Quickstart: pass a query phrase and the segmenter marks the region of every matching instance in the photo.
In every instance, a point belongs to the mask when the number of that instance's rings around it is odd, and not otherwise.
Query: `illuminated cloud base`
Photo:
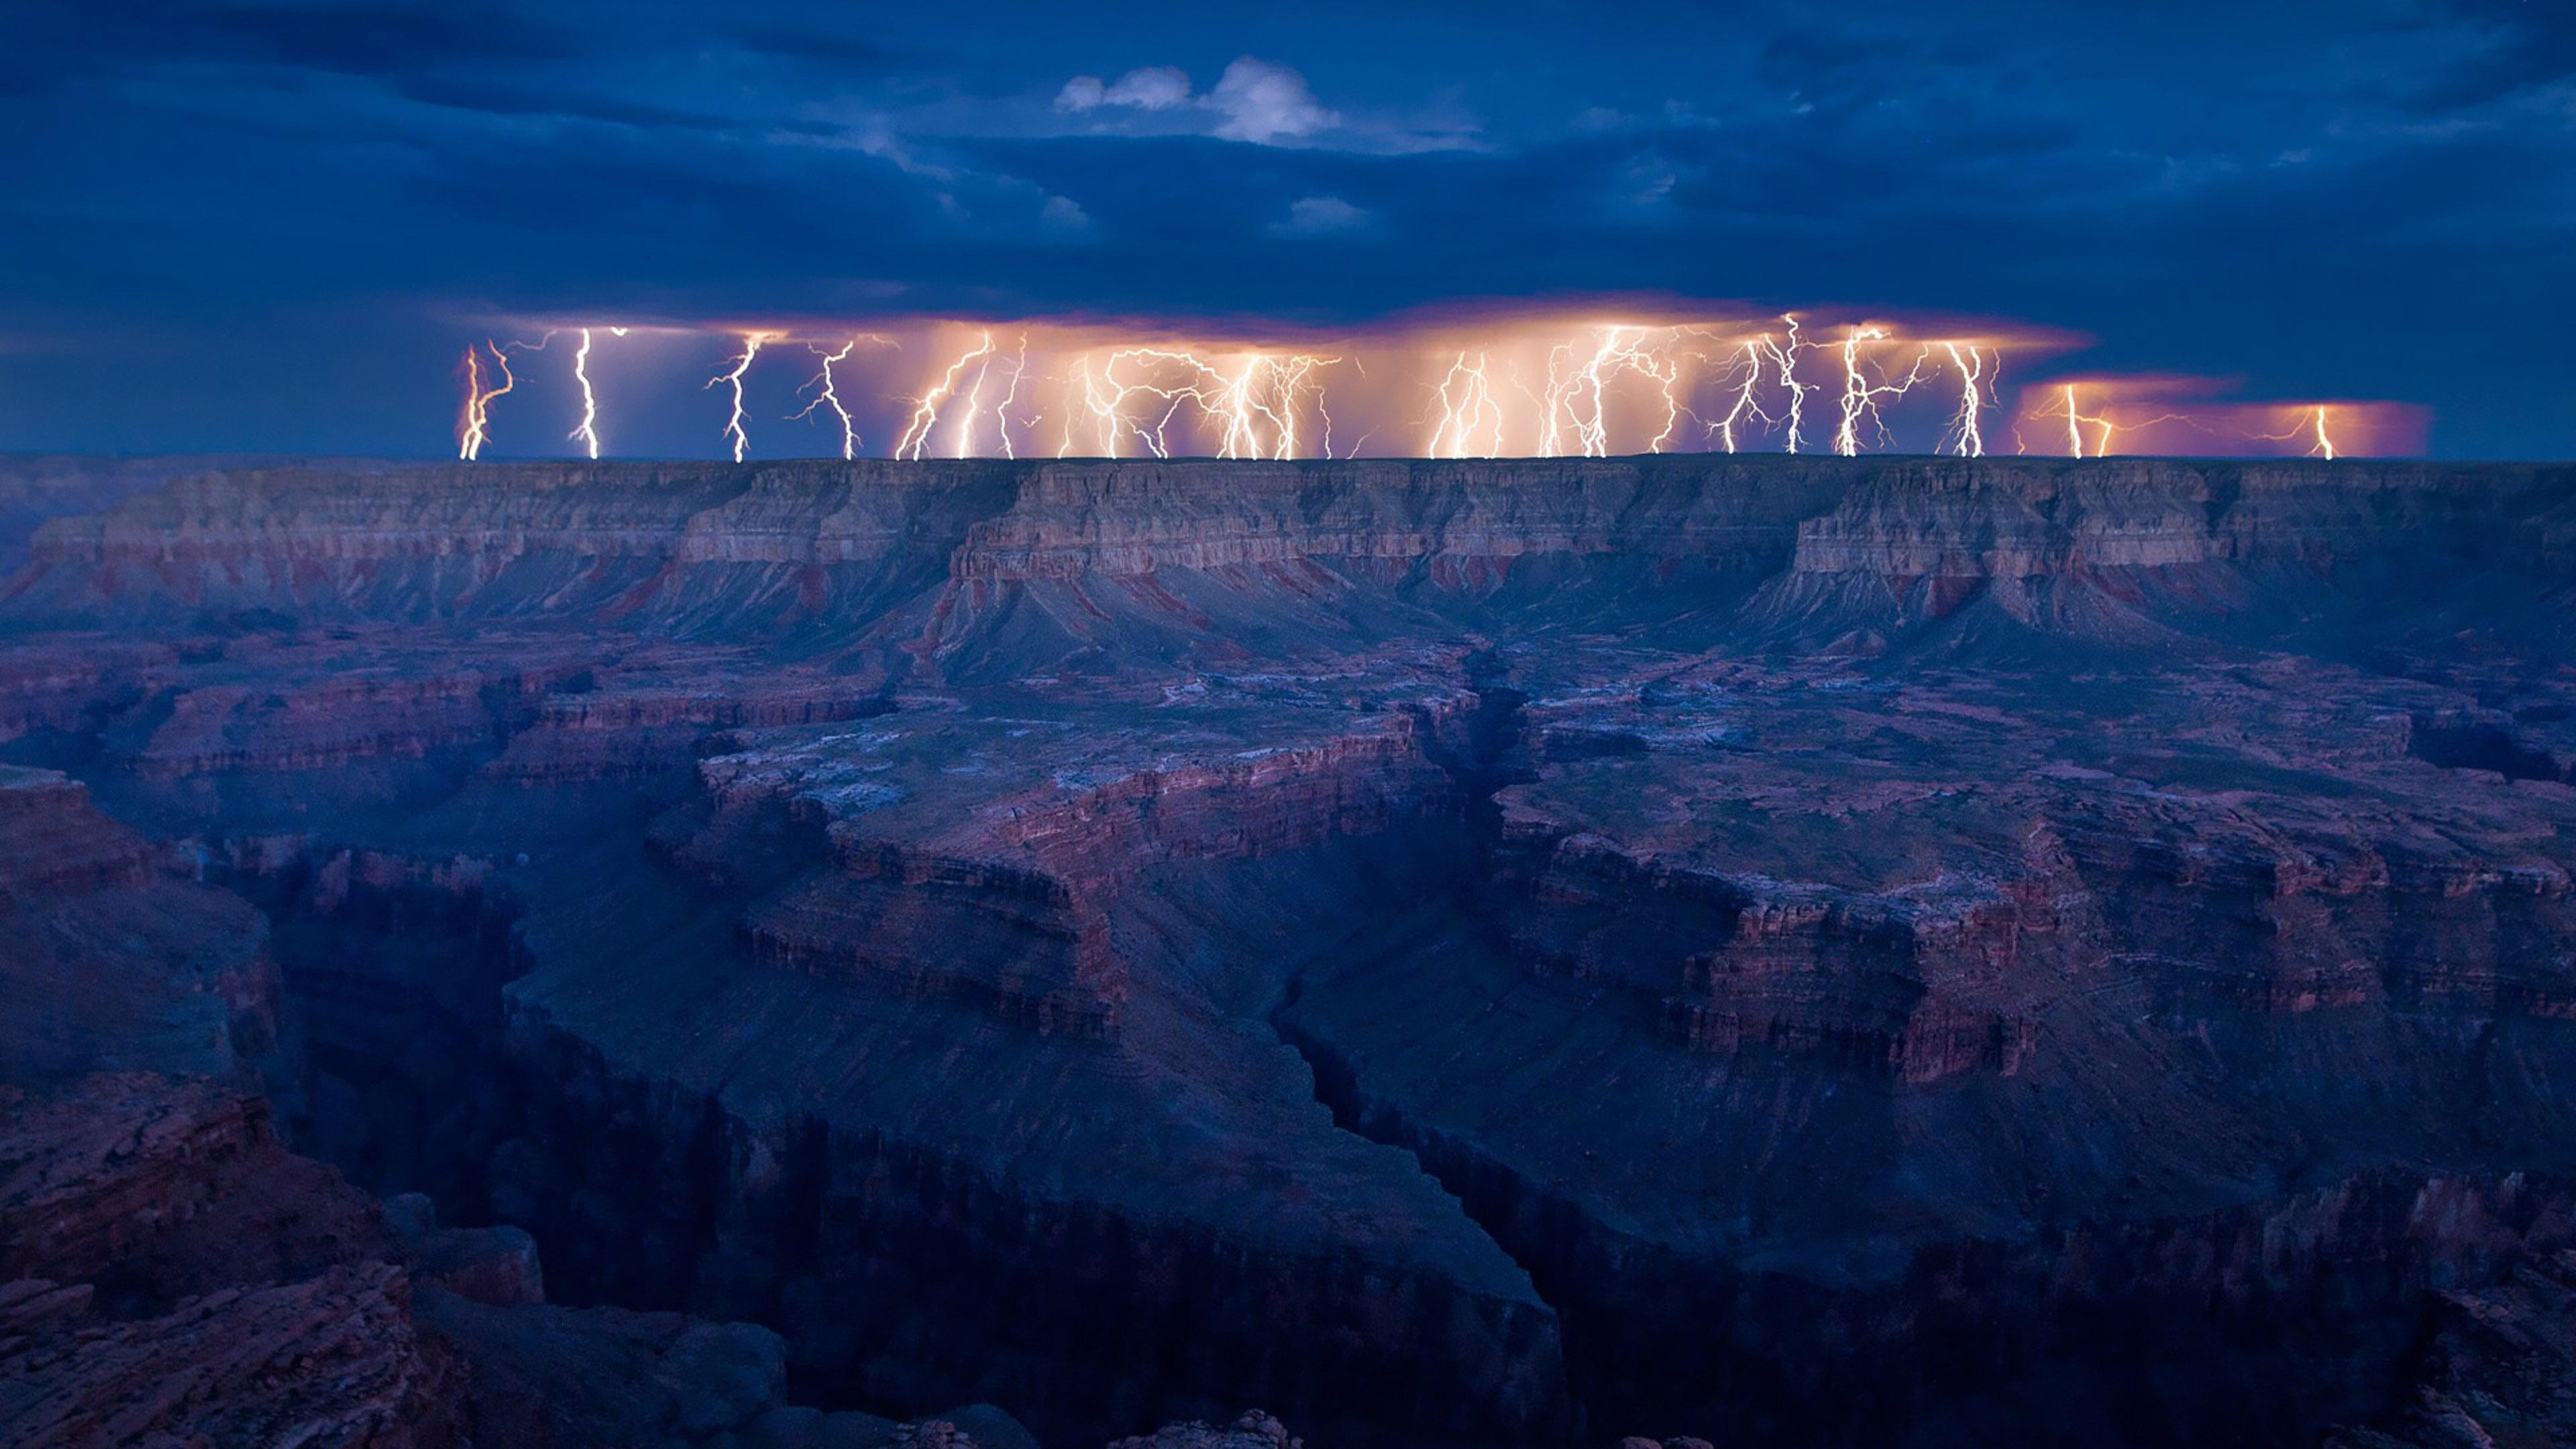
[[[2239,400],[2222,378],[2065,374],[2046,366],[2085,339],[1999,323],[1840,317],[1820,312],[1690,313],[1606,307],[1421,316],[1333,336],[1083,321],[881,320],[863,328],[811,323],[713,327],[533,321],[480,340],[461,356],[456,434],[460,458],[614,454],[619,410],[684,406],[648,377],[620,397],[619,365],[653,359],[665,371],[703,353],[709,448],[725,456],[1238,458],[1603,456],[1669,452],[2290,456],[2388,456],[2421,452],[2429,417],[2408,404],[2354,399]],[[496,414],[536,405],[533,397],[510,401],[548,352],[562,352],[576,413],[496,432]]]

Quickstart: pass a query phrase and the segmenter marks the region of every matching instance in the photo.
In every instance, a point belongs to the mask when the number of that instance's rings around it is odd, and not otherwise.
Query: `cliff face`
[[[1660,458],[1512,463],[631,465],[218,472],[40,529],[0,600],[0,750],[51,770],[0,791],[0,896],[24,913],[104,893],[181,892],[240,957],[278,963],[282,1117],[294,1138],[372,1185],[529,1230],[572,1300],[772,1324],[800,1396],[899,1414],[989,1398],[1056,1438],[1108,1437],[1263,1403],[1317,1442],[1546,1442],[1577,1431],[1830,1442],[2293,1438],[2373,1417],[2435,1286],[2496,1280],[2568,1239],[2576,1138],[2576,654],[2576,469],[2367,464]],[[65,917],[62,960],[108,947],[104,919]]]

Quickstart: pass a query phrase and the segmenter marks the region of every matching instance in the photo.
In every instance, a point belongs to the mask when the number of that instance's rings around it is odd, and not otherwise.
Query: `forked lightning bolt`
[[[843,344],[836,352],[825,354],[818,348],[808,348],[823,360],[820,374],[804,386],[816,390],[816,396],[788,420],[801,420],[811,416],[817,407],[829,407],[839,420],[842,435],[841,456],[845,461],[854,458],[860,441],[853,418],[838,396],[832,369],[835,364],[848,358],[857,343],[854,339]]]
[[[2331,460],[2339,455],[2328,431],[2328,407],[2320,404],[2301,410],[2306,415],[2287,432],[2253,434],[2259,441],[2294,442],[2303,439],[2310,440],[2306,455]]]
[[[1770,339],[1765,336],[1742,342],[1742,370],[1739,378],[1732,360],[1725,378],[1734,388],[1730,409],[1716,422],[1709,425],[1711,432],[1722,440],[1725,453],[1735,454],[1739,447],[1739,430],[1756,421],[1767,426],[1772,420],[1759,404],[1755,393],[1763,380],[1765,356],[1763,349]]]
[[[2094,444],[2094,457],[2106,456],[2109,443],[2114,431],[2114,424],[2106,417],[2088,417],[2079,412],[2075,384],[2064,385],[2063,394],[2070,456],[2081,459],[2086,456],[2084,429],[2087,425],[2098,427],[2100,431]]]
[[[1982,457],[1985,451],[1981,422],[1985,398],[1987,358],[1978,345],[1948,342],[1943,344],[1961,379],[1961,396],[1958,408],[1945,435],[1953,452],[1962,457]]]
[[[1886,341],[1889,334],[1878,326],[1860,326],[1849,329],[1841,348],[1844,377],[1840,423],[1833,442],[1837,455],[1856,456],[1862,449],[1861,422],[1865,418],[1883,435],[1884,423],[1880,410],[1880,400],[1905,395],[1920,379],[1925,353],[1919,353],[1912,367],[1902,380],[1893,383],[1868,381],[1861,353],[1862,343]]]
[[[1011,385],[996,409],[997,430],[1005,459],[1017,458],[1010,435],[1010,409],[1017,400],[1026,374],[1027,364],[1027,336],[1025,332],[1020,336],[1014,359]]]
[[[500,378],[498,386],[486,388],[481,365],[473,347],[465,350],[466,397],[459,424],[459,459],[474,462],[489,441],[490,403],[513,390],[516,380],[507,358],[511,353],[542,350],[555,334],[550,330],[536,343],[494,344],[488,337],[484,345]]]
[[[1787,339],[1785,345],[1773,341],[1767,334],[1761,340],[1776,367],[1778,383],[1787,391],[1785,451],[1793,455],[1799,452],[1802,444],[1803,408],[1809,385],[1799,382],[1796,376],[1796,362],[1802,347],[1798,318],[1793,314],[1783,314]]]
[[[1588,359],[1575,364],[1576,345],[1562,343],[1549,352],[1549,381],[1541,404],[1540,455],[1557,456],[1565,454],[1565,426],[1572,425],[1575,447],[1586,457],[1609,456],[1607,388],[1612,378],[1623,372],[1637,372],[1655,383],[1663,406],[1664,424],[1648,441],[1648,452],[1660,452],[1679,423],[1680,405],[1675,390],[1679,382],[1678,364],[1645,346],[1640,329],[1608,326]]]
[[[580,420],[568,437],[583,444],[589,459],[596,460],[600,453],[600,441],[597,430],[597,402],[588,370],[588,362],[593,344],[593,329],[586,326],[579,329],[580,341],[574,356],[573,371],[581,395],[582,413]],[[623,335],[624,329],[611,329],[618,335]]]

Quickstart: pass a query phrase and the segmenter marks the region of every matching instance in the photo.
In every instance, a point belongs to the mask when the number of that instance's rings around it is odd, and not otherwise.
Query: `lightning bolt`
[[[586,326],[579,329],[580,341],[574,356],[573,371],[582,398],[582,417],[575,429],[567,435],[570,439],[584,443],[588,459],[596,460],[600,453],[600,441],[596,427],[598,410],[594,390],[587,371],[588,361],[593,344],[592,328]]]
[[[1079,370],[1086,408],[1099,423],[1105,453],[1115,457],[1118,434],[1131,431],[1155,457],[1172,456],[1171,427],[1187,407],[1217,432],[1217,456],[1230,459],[1295,457],[1301,446],[1300,419],[1311,408],[1330,425],[1316,371],[1341,359],[1308,355],[1246,354],[1232,374],[1192,352],[1156,347],[1132,347],[1113,351],[1095,374],[1087,357]],[[1127,400],[1140,395],[1162,405],[1130,417]]]
[[[491,401],[511,390],[515,383],[505,359],[487,340],[485,347],[491,350],[502,379],[500,385],[487,391],[484,386],[478,351],[470,345],[463,353],[466,395],[458,430],[460,460],[475,461],[488,441],[488,414]]]
[[[729,386],[731,391],[731,413],[723,434],[731,443],[733,461],[740,464],[747,454],[747,434],[744,427],[745,416],[743,379],[761,347],[773,334],[762,332],[742,333],[744,348],[740,356],[731,360],[729,370],[712,379],[704,386],[710,389],[721,383]]]
[[[960,356],[948,366],[941,379],[918,400],[911,418],[894,449],[893,456],[914,461],[921,460],[938,420],[940,408],[955,393],[958,381],[968,366],[980,359],[988,360],[993,351],[991,333],[984,332],[977,346]]]
[[[1590,357],[1574,365],[1575,345],[1566,342],[1550,350],[1549,385],[1542,406],[1541,455],[1564,455],[1564,428],[1569,423],[1582,457],[1608,456],[1607,391],[1610,381],[1621,372],[1636,372],[1655,382],[1664,406],[1664,426],[1648,440],[1647,452],[1660,452],[1678,425],[1680,408],[1675,391],[1679,378],[1678,365],[1644,347],[1644,332],[1620,325],[1606,328]]]
[[[1488,370],[1488,354],[1479,353],[1473,366],[1468,365],[1466,352],[1461,350],[1437,389],[1441,414],[1425,452],[1431,458],[1498,457],[1502,446],[1503,411],[1493,397]],[[1479,437],[1485,435],[1490,427],[1490,437],[1482,453],[1470,453]]]
[[[2253,434],[2256,439],[2265,441],[2288,442],[2306,438],[2311,440],[2306,455],[2331,460],[2339,456],[2328,431],[2328,407],[2320,404],[2304,410],[2308,415],[2286,432],[2274,434]]]
[[[1205,397],[1189,384],[1172,387],[1157,383],[1150,378],[1129,385],[1116,380],[1120,362],[1183,363],[1199,373],[1211,371],[1193,357],[1161,349],[1133,348],[1113,352],[1103,370],[1104,382],[1115,390],[1110,412],[1114,422],[1122,417],[1126,397],[1139,393],[1163,402],[1163,410],[1150,431],[1137,419],[1125,423],[1157,458],[1169,458],[1168,428],[1184,403],[1196,399],[1206,411]]]
[[[491,402],[514,389],[516,380],[507,360],[510,353],[542,350],[555,334],[549,330],[535,345],[516,341],[509,344],[494,344],[488,337],[484,345],[501,377],[498,386],[486,388],[477,354],[470,346],[465,351],[466,396],[459,423],[459,459],[474,462],[489,442],[489,413]]]
[[[1276,416],[1256,399],[1255,392],[1264,371],[1264,360],[1258,354],[1245,357],[1237,375],[1230,380],[1221,380],[1216,396],[1217,412],[1224,424],[1220,442],[1220,456],[1228,459],[1261,456],[1262,452],[1258,439],[1256,416],[1267,417],[1276,423]]]
[[[1770,339],[1766,336],[1742,342],[1742,369],[1740,382],[1736,383],[1732,404],[1726,414],[1710,427],[1710,431],[1720,437],[1725,451],[1730,454],[1737,453],[1739,444],[1738,428],[1749,419],[1768,424],[1773,420],[1761,408],[1756,397],[1756,391],[1763,377],[1764,346]],[[1726,378],[1732,382],[1736,377],[1735,365],[1731,360]]]
[[[1322,456],[1328,459],[1334,456],[1333,445],[1333,420],[1324,394],[1319,385],[1314,397],[1313,406],[1321,425],[1320,451]],[[1353,452],[1346,456],[1356,456],[1357,447],[1373,435],[1373,431],[1363,433],[1359,441],[1352,444]],[[1366,374],[1364,365],[1355,356],[1351,361],[1352,366],[1364,379]]]
[[[2097,429],[2092,441],[2091,457],[2109,457],[2109,448],[2118,430],[2123,427],[2133,432],[2166,423],[2180,423],[2205,432],[2210,430],[2187,415],[2170,413],[2128,424],[2116,425],[2107,414],[2092,416],[2082,414],[2078,408],[2076,384],[2061,384],[2061,403],[2067,423],[2069,456],[2079,458],[2087,456],[2084,428]],[[2054,410],[2033,414],[2038,417],[2059,417]]]
[[[1004,458],[1009,459],[1016,457],[1009,430],[1010,408],[1017,399],[1027,371],[1027,335],[1024,331],[1020,336],[1014,362],[1011,384],[996,410],[997,425]]]
[[[1833,443],[1838,456],[1856,456],[1861,449],[1860,422],[1865,416],[1883,438],[1886,429],[1879,405],[1882,399],[1905,395],[1920,379],[1925,354],[1919,353],[1912,368],[1902,381],[1891,384],[1884,381],[1873,383],[1866,379],[1860,351],[1862,343],[1884,341],[1890,334],[1875,325],[1850,328],[1841,347],[1845,383],[1841,399],[1841,420]]]
[[[1284,357],[1256,353],[1245,360],[1241,371],[1217,397],[1227,421],[1222,456],[1284,459],[1296,457],[1300,447],[1299,416],[1308,408],[1322,409],[1322,387],[1312,379],[1316,371],[1339,360],[1298,353]],[[1259,433],[1265,423],[1270,430],[1270,441],[1265,447]]]
[[[987,333],[982,358],[973,387],[966,394],[967,410],[960,422],[955,456],[961,459],[972,456],[976,423],[981,413],[985,385],[999,355],[991,346]],[[1010,407],[1017,400],[1026,373],[1027,353],[1027,335],[1022,333],[1012,363],[1011,381],[1008,389],[994,410],[996,432],[1002,457],[1013,458],[1017,455],[1010,436]]]
[[[1303,371],[1311,366],[1300,359],[1278,364],[1258,354],[1246,358],[1223,398],[1227,425],[1221,446],[1222,456],[1252,458],[1265,456],[1258,430],[1265,421],[1271,428],[1272,443],[1266,451],[1269,457],[1291,457],[1296,447],[1295,399]]]
[[[1976,344],[1957,343],[1949,342],[1943,344],[1961,378],[1961,397],[1958,409],[1944,435],[1956,454],[1963,457],[1982,457],[1985,451],[1981,422],[1982,412],[1986,402],[1984,393],[1987,359]],[[1994,361],[1999,368],[2000,355]]]
[[[1803,408],[1808,386],[1797,381],[1795,374],[1796,360],[1802,348],[1798,321],[1794,314],[1783,314],[1787,339],[1785,347],[1766,334],[1759,340],[1776,366],[1778,382],[1787,392],[1785,452],[1793,455],[1799,452],[1802,444]]]
[[[2107,456],[2107,449],[2114,432],[2114,424],[2106,417],[2087,417],[2079,412],[2075,385],[2070,383],[2063,386],[2063,399],[2066,412],[2070,456],[2079,459],[2086,456],[2083,428],[2088,425],[2100,428],[2092,456]]]
[[[852,416],[838,397],[832,370],[834,364],[846,359],[854,349],[857,339],[853,339],[828,355],[809,345],[809,350],[822,359],[821,372],[798,391],[815,390],[815,395],[799,413],[788,420],[800,420],[810,417],[818,407],[829,407],[839,420],[842,433],[842,457],[846,461],[854,458],[859,439]]]
[[[981,397],[996,355],[988,345],[977,373],[975,383],[966,396],[966,411],[959,427],[955,456],[961,459],[971,456],[973,436],[977,418],[981,410]]]
[[[1077,378],[1081,385],[1083,410],[1089,414],[1096,429],[1101,455],[1113,459],[1119,456],[1120,433],[1125,426],[1123,411],[1127,391],[1105,367],[1095,373],[1092,356],[1086,354],[1077,364]],[[1059,457],[1069,456],[1072,445],[1073,412],[1068,408]]]

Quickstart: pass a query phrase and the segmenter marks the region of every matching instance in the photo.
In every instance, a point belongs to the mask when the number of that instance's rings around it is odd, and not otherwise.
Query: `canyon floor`
[[[1092,1446],[1159,1431],[1162,1449],[1508,1445],[2473,1445],[2576,1441],[2576,466],[1660,457],[1482,462],[421,465],[0,460],[0,868],[0,1437],[30,1443]]]

